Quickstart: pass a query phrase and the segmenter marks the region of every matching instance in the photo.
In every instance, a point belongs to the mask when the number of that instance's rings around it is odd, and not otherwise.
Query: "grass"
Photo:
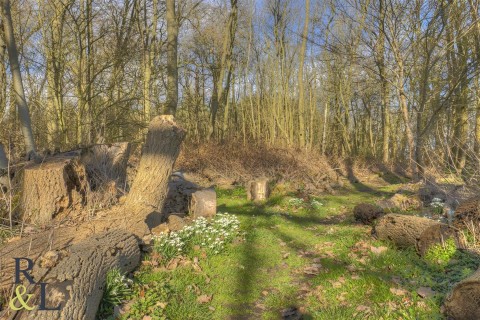
[[[352,207],[359,202],[373,202],[378,199],[390,196],[399,185],[390,185],[374,189],[368,186],[358,185],[334,195],[299,200],[294,194],[275,194],[266,203],[258,205],[246,201],[244,189],[218,190],[218,211],[234,214],[239,218],[245,235],[226,247],[219,255],[207,255],[191,251],[186,259],[196,263],[187,263],[171,269],[155,267],[147,264],[138,271],[135,277],[136,296],[131,303],[136,307],[138,319],[149,314],[153,319],[279,319],[284,309],[298,310],[307,319],[443,319],[440,309],[442,300],[453,284],[473,272],[478,266],[478,260],[462,252],[449,253],[449,264],[436,265],[435,259],[423,260],[412,250],[397,250],[389,244],[371,239],[370,228],[353,223]],[[422,298],[416,292],[419,287],[429,287],[437,293],[433,296]],[[151,294],[156,298],[149,304],[143,300]],[[437,254],[442,255],[441,249]]]

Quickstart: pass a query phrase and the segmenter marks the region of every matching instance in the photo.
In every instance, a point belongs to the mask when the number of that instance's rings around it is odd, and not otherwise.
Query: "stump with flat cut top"
[[[216,214],[217,204],[216,193],[213,188],[208,188],[210,189],[205,189],[199,190],[191,194],[189,206],[189,211],[190,215],[194,218],[203,217],[212,217]]]
[[[54,217],[61,213],[65,213],[71,210],[80,208],[84,206],[87,199],[88,184],[85,167],[74,157],[56,157],[47,159],[41,163],[30,163],[24,169],[22,179],[22,191],[21,206],[24,218],[29,222],[41,225],[45,225],[52,221]]]
[[[257,201],[264,201],[264,200],[268,199],[270,191],[269,187],[269,183],[268,179],[264,178],[263,179],[259,179],[250,181],[247,183],[247,198],[248,200]]]

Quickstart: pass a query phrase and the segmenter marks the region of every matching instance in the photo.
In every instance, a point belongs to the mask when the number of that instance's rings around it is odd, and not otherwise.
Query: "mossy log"
[[[477,271],[465,279],[457,283],[446,297],[444,305],[446,314],[453,319],[458,320],[476,320],[480,319],[480,268]]]
[[[432,245],[442,243],[451,237],[458,243],[454,229],[445,224],[425,218],[421,217],[397,214],[388,214],[378,219],[373,231],[373,234],[379,239],[392,241],[397,247],[414,247],[422,257]]]

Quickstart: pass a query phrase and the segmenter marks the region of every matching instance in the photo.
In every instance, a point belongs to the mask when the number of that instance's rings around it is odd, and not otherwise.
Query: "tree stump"
[[[467,200],[461,203],[457,208],[454,213],[453,221],[453,225],[460,230],[467,230],[472,233],[475,232],[475,236],[480,240],[480,197],[475,197]]]
[[[373,231],[373,233],[378,239],[391,241],[397,246],[402,248],[409,247],[414,247],[422,257],[432,245],[442,243],[451,237],[458,243],[456,235],[454,230],[445,224],[421,217],[397,214],[388,214],[378,219]]]
[[[23,175],[21,179],[22,183],[22,191],[21,206],[24,218],[29,222],[41,225],[45,225],[52,221],[54,217],[63,212],[67,212],[73,209],[83,207],[86,202],[87,198],[88,185],[85,168],[78,160],[72,157],[54,157],[45,160],[43,163],[30,163],[24,169]]]
[[[372,204],[362,203],[355,206],[353,211],[355,220],[367,225],[368,225],[372,224],[375,220],[379,218],[385,214],[383,209],[380,207]]]
[[[265,179],[261,179],[250,181],[247,184],[247,198],[248,200],[257,201],[262,201],[268,199],[270,190],[269,189],[269,183],[268,179],[264,178]]]
[[[128,196],[124,205],[100,213],[93,219],[72,227],[52,228],[7,244],[0,248],[0,292],[11,289],[14,279],[14,257],[24,257],[32,259],[36,266],[48,251],[68,252],[72,258],[58,264],[49,275],[49,283],[57,283],[62,291],[75,296],[71,305],[64,308],[60,317],[46,317],[50,319],[92,319],[98,307],[97,297],[101,296],[98,290],[102,286],[107,270],[116,266],[122,266],[123,261],[132,261],[132,269],[138,264],[136,257],[127,239],[135,239],[136,247],[143,237],[148,234],[157,221],[166,195],[168,179],[179,151],[180,145],[185,135],[185,131],[179,127],[168,117],[156,117],[151,122],[137,175],[132,186],[132,191]],[[78,294],[65,287],[66,283],[79,290]],[[116,244],[125,244],[122,249]],[[35,279],[44,279],[41,274]],[[95,235],[104,232],[104,236]],[[79,313],[72,313],[76,308]],[[124,252],[132,253],[125,256]],[[115,235],[108,235],[113,231]]]
[[[117,267],[124,273],[131,272],[140,262],[140,250],[137,239],[130,233],[118,230],[114,230],[96,235],[61,252],[52,252],[40,263],[36,265],[31,273],[36,281],[40,281],[47,284],[47,292],[46,306],[53,309],[60,304],[60,310],[42,311],[35,309],[31,311],[21,311],[16,315],[16,319],[76,319],[81,320],[94,319],[100,302],[102,298],[106,275],[109,270]],[[37,285],[28,285],[36,299],[31,301],[29,305],[38,304],[40,290]]]
[[[125,189],[127,177],[127,164],[130,153],[130,144],[127,142],[121,142],[119,143],[94,145],[84,149],[81,152],[80,162],[85,165],[89,179],[91,187],[94,191],[99,185],[105,184],[113,180],[118,188]]]
[[[194,218],[203,217],[211,217],[215,216],[217,208],[217,204],[216,193],[213,188],[208,188],[210,189],[205,189],[194,192],[191,196],[189,207],[189,211],[190,215]]]
[[[480,319],[480,268],[477,271],[467,278],[457,283],[446,297],[444,305],[446,314],[456,320],[476,320]]]

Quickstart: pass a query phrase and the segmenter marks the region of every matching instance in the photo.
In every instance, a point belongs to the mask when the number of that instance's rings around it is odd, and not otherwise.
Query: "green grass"
[[[153,315],[151,319],[225,319],[233,318],[270,319],[279,319],[283,309],[298,308],[307,319],[443,319],[440,308],[443,297],[455,282],[467,276],[477,268],[478,262],[475,258],[459,252],[455,253],[447,265],[441,267],[419,258],[413,250],[397,250],[389,244],[371,239],[370,228],[353,223],[352,207],[359,202],[370,202],[391,195],[398,186],[391,185],[374,189],[364,185],[356,186],[333,195],[304,199],[303,204],[296,200],[294,194],[275,194],[266,203],[257,205],[246,201],[244,189],[218,190],[218,211],[234,214],[240,219],[245,236],[231,244],[220,254],[206,257],[198,255],[198,268],[190,264],[169,270],[162,268],[143,267],[136,275],[137,294],[148,295],[149,291],[161,292],[158,297],[161,301],[162,317]],[[435,297],[420,298],[416,291],[420,287],[429,287],[436,291]],[[371,246],[386,247],[382,253],[372,253]],[[305,267],[318,267],[318,272],[305,274]],[[211,301],[198,301],[201,296],[211,297]],[[323,205],[311,205],[313,198]]]

